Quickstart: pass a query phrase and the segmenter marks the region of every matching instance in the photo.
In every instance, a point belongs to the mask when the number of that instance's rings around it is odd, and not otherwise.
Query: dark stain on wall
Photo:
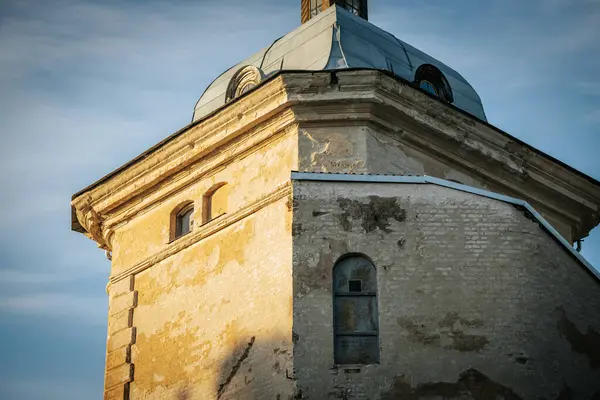
[[[570,343],[572,350],[576,352],[587,356],[591,367],[595,369],[600,366],[600,333],[588,327],[587,332],[585,333],[581,333],[573,322],[569,320],[565,310],[559,306],[558,311],[560,316],[557,325],[558,330],[561,336]]]
[[[466,352],[473,351],[477,352],[483,349],[489,342],[485,336],[475,335],[466,334],[461,331],[452,331],[450,336],[452,340],[452,345],[443,347],[445,348],[457,350],[462,352]]]
[[[293,223],[292,224],[292,236],[296,236],[302,233],[303,231],[302,224],[300,223],[295,222]]]
[[[381,399],[390,400],[415,400],[423,398],[431,398],[431,396],[439,396],[445,399],[460,398],[464,399],[469,398],[476,400],[519,400],[523,399],[509,388],[491,380],[482,373],[475,369],[469,369],[460,374],[459,378],[456,383],[442,382],[432,382],[420,384],[414,389],[410,384],[406,382],[404,375],[396,377],[390,390],[382,395]]]
[[[397,319],[397,323],[408,332],[408,340],[412,342],[419,343],[426,345],[440,346],[440,334],[435,334],[429,335],[423,332],[423,330],[416,324],[408,318],[401,317]]]
[[[463,352],[477,352],[483,349],[489,342],[485,336],[465,333],[461,328],[462,325],[469,327],[479,327],[483,325],[483,322],[479,320],[468,320],[460,317],[455,313],[448,313],[443,320],[438,323],[441,329],[435,333],[427,333],[424,324],[420,325],[407,318],[403,317],[397,319],[397,323],[408,332],[408,340],[412,342],[419,343],[428,346],[443,347],[444,349],[455,350]],[[452,343],[448,345],[443,345],[443,339],[449,339]],[[456,323],[461,322],[461,326]]]
[[[392,218],[399,222],[405,221],[406,217],[406,212],[397,202],[396,198],[385,198],[377,196],[368,196],[369,201],[365,203],[355,200],[343,198],[338,198],[337,202],[343,212],[339,216],[340,223],[345,231],[351,231],[352,227],[352,220],[362,220],[361,227],[368,233],[378,229],[386,233],[392,232],[389,228],[389,219]]]
[[[479,327],[483,326],[483,321],[480,319],[474,319],[470,320],[465,318],[460,317],[457,312],[448,312],[442,321],[439,322],[439,326],[442,328],[446,327],[447,328],[454,328],[454,326],[458,321],[462,325],[469,327]]]

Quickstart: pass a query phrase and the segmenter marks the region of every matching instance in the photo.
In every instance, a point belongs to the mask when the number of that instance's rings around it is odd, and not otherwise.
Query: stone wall
[[[496,399],[588,399],[600,392],[600,282],[531,218],[508,203],[433,185],[294,181],[293,253],[294,305],[294,378],[305,399],[402,399],[435,398]],[[373,365],[333,365],[333,346],[331,274],[337,259],[348,252],[367,255],[377,267],[380,353],[380,363]]]

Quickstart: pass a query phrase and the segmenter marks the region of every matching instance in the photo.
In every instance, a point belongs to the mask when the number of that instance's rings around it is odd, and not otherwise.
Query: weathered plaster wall
[[[479,175],[457,168],[458,164],[439,156],[439,154],[429,149],[418,149],[402,138],[415,134],[410,130],[415,128],[398,127],[398,133],[386,133],[365,121],[359,122],[355,121],[342,125],[314,124],[306,125],[300,124],[298,131],[299,171],[369,174],[414,175],[426,175],[455,181],[464,184],[520,198],[518,194],[504,187],[488,182],[483,175]],[[547,209],[541,207],[539,203],[531,202],[567,240],[573,241],[571,225],[563,222],[559,216]]]
[[[294,181],[293,261],[294,297],[294,377],[305,399],[402,399],[435,398],[494,399],[588,399],[600,393],[600,282],[521,211],[506,203],[432,185],[335,183]],[[372,259],[377,269],[381,364],[365,366],[334,366],[333,354],[331,272],[337,258],[348,252],[363,253]]]
[[[284,198],[249,217],[197,243],[137,275],[135,279],[135,288],[138,292],[138,303],[133,317],[138,337],[132,349],[132,362],[136,366],[131,394],[131,399],[178,399],[186,393],[189,399],[234,399],[285,398],[292,393],[292,381],[286,378],[286,370],[291,374],[291,306],[291,241],[285,239],[290,237],[291,221],[287,205],[288,199]]]
[[[292,315],[291,288],[291,226],[290,171],[297,165],[296,136],[292,132],[264,143],[235,162],[227,162],[189,186],[167,194],[163,200],[133,217],[115,232],[111,278],[120,277],[109,286],[109,335],[107,347],[106,399],[238,399],[287,398],[292,392],[293,381],[285,376],[291,374]],[[171,210],[189,200],[194,202],[194,231],[170,243],[169,238]],[[204,194],[221,181],[228,183],[214,199],[218,208],[226,202],[226,214],[204,225],[201,216]],[[165,184],[156,190],[168,190]]]
[[[175,191],[156,205],[132,218],[115,232],[113,252],[112,275],[118,274],[166,248],[169,242],[169,222],[171,211],[180,204],[190,200],[194,201],[194,223],[197,228],[202,224],[201,214],[203,206],[203,195],[217,183],[227,182],[227,188],[220,189],[228,193],[227,206],[227,213],[232,214],[289,181],[290,172],[297,165],[296,140],[295,134],[290,134],[261,148],[256,149],[242,158],[236,159],[234,163],[229,162],[186,188]]]
[[[410,140],[402,141],[402,138],[408,135],[414,135],[413,127],[401,129],[393,135],[384,133],[371,127],[367,127],[367,164],[368,174],[418,175],[427,175],[453,181],[519,198],[519,194],[506,187],[488,181],[484,175],[466,171],[457,168],[458,164],[452,162],[431,149],[419,150],[408,144]],[[541,203],[528,199],[533,206],[558,230],[565,239],[572,242],[573,238],[571,226],[563,221],[560,217],[550,210],[543,207]],[[500,175],[504,172],[498,167],[492,168]],[[452,147],[460,147],[459,141]]]
[[[467,185],[484,188],[486,187],[483,181],[477,177],[459,170],[448,163],[443,162],[408,145],[399,140],[399,136],[410,135],[410,131],[403,131],[402,134],[393,135],[387,135],[371,127],[366,127],[367,135],[368,161],[368,173],[373,174],[414,175],[427,175],[450,180],[454,180]]]
[[[298,157],[299,163],[298,167],[299,171],[316,172],[357,173],[367,173],[367,137],[365,127],[359,126],[346,125],[342,126],[312,126],[308,127],[300,126],[298,130]]]

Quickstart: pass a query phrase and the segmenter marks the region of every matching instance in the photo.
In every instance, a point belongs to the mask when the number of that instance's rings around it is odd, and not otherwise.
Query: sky
[[[0,398],[7,400],[73,400],[102,398],[107,310],[106,285],[111,264],[90,239],[70,231],[70,196],[123,164],[191,121],[193,106],[208,84],[224,70],[249,56],[300,25],[300,0],[189,0],[169,1],[147,0],[0,0],[0,237]],[[600,0],[462,0],[450,1],[370,0],[369,21],[454,68],[472,84],[481,97],[490,123],[600,181],[600,75]],[[600,232],[597,227],[583,245],[583,254],[594,266],[600,266]]]

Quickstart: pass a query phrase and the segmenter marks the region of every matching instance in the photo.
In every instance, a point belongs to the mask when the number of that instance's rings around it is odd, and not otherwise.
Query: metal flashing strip
[[[409,176],[387,175],[353,174],[319,173],[308,172],[291,172],[291,180],[304,181],[352,182],[371,183],[394,183],[417,184],[432,184],[502,201],[523,207],[537,220],[544,229],[548,232],[597,278],[600,279],[600,271],[596,269],[548,222],[526,201],[497,193],[442,179],[429,176]]]

